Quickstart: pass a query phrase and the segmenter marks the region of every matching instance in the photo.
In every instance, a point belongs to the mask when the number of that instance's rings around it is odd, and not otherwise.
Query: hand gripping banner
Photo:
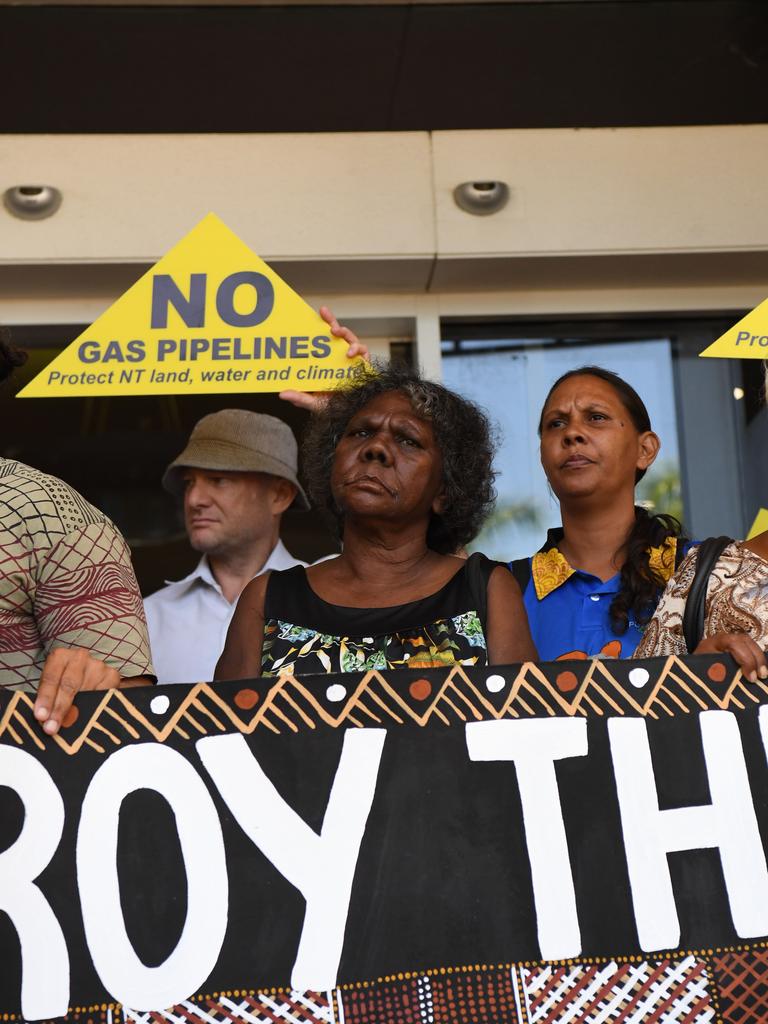
[[[81,696],[59,737],[46,738],[34,722],[29,694],[0,695],[0,1012],[3,1022],[62,1018],[84,1024],[462,1024],[537,1024],[655,1022],[750,1024],[768,1019],[768,685],[747,682],[726,657],[629,662],[600,660],[497,668],[378,672],[117,691]]]

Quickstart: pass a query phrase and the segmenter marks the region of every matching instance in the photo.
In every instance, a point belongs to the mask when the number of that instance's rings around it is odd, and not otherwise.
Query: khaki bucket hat
[[[201,418],[193,429],[186,447],[168,467],[163,475],[162,484],[167,491],[178,496],[183,493],[183,469],[188,468],[242,472],[257,472],[269,474],[289,480],[298,490],[291,507],[309,509],[309,502],[297,476],[298,454],[297,443],[290,428],[276,417],[239,409],[225,409]]]

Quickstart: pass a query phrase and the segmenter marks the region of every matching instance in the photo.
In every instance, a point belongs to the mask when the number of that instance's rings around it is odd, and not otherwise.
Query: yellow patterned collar
[[[537,552],[532,558],[531,571],[535,589],[538,600],[542,600],[565,583],[576,571],[568,562],[557,546],[553,546],[548,549]],[[649,567],[666,582],[674,572],[677,546],[677,537],[668,537],[662,545],[649,549]]]
[[[568,580],[575,571],[556,546],[546,551],[539,551],[532,558],[531,570],[537,598],[542,600]]]
[[[649,552],[649,567],[666,583],[674,573],[676,567],[677,537],[668,537],[661,546],[651,548]]]

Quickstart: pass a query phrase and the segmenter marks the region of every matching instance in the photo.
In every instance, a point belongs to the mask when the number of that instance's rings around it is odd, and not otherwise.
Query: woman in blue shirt
[[[539,425],[541,462],[548,480],[561,505],[562,529],[550,530],[544,547],[530,558],[509,564],[521,586],[532,635],[542,661],[599,656],[628,658],[632,655],[665,585],[689,544],[680,537],[681,525],[668,515],[652,515],[634,503],[634,489],[658,455],[660,440],[652,430],[647,410],[636,391],[617,375],[600,367],[588,366],[564,374],[555,382],[545,401]]]

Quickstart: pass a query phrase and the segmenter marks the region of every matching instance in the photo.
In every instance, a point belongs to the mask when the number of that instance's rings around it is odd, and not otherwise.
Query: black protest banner
[[[20,693],[0,696],[0,1010],[3,1022],[61,1017],[77,1022],[394,1024],[614,1022],[759,1021],[768,1017],[768,765],[768,685],[747,682],[726,658],[667,659],[642,662],[588,661],[493,668],[354,674],[108,692],[81,697],[60,736],[47,739],[33,721],[31,697]]]

